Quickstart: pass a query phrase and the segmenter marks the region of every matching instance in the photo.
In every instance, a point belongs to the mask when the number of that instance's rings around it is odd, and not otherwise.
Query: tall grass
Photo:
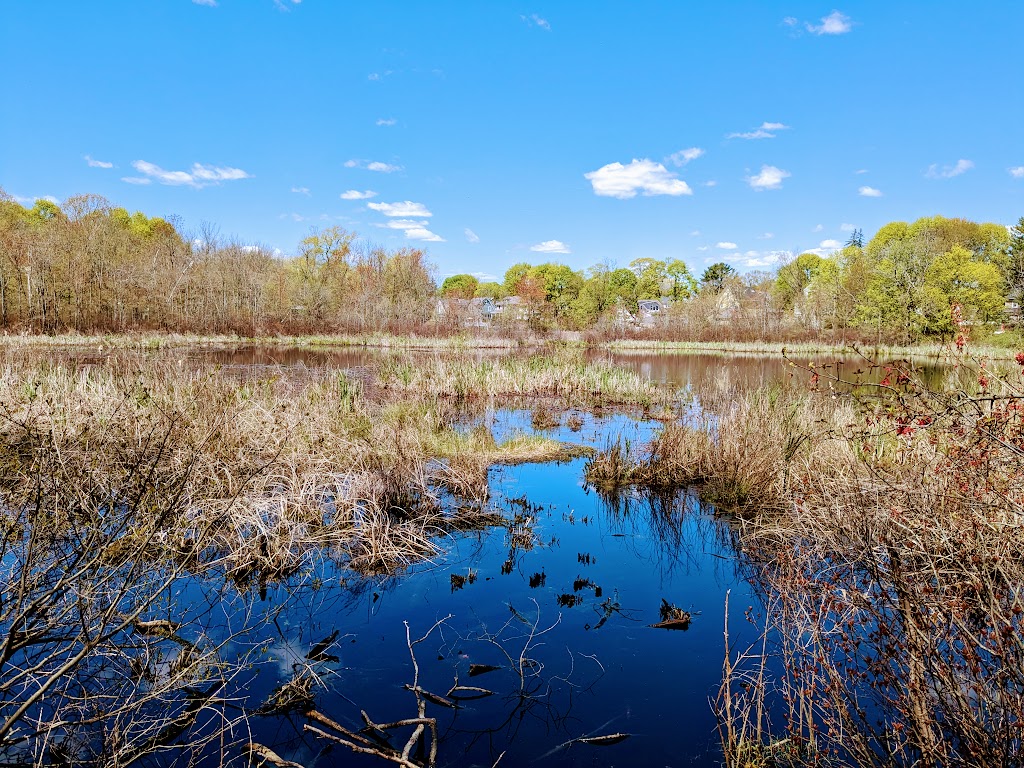
[[[622,462],[619,448],[599,454],[592,467],[613,467],[630,482],[660,487],[695,486],[702,498],[735,513],[733,531],[747,577],[765,597],[765,644],[748,652],[727,651],[722,692],[716,703],[728,765],[820,764],[831,759],[860,766],[934,766],[1018,765],[1024,755],[1024,563],[1024,352],[1016,365],[1002,366],[963,359],[940,390],[927,388],[910,366],[891,365],[879,384],[845,389],[849,394],[774,388],[739,393],[722,381],[700,393],[703,412],[692,422],[669,425],[640,456]],[[773,681],[766,673],[766,652],[776,655],[782,675]],[[771,711],[785,715],[770,725],[765,717]]]

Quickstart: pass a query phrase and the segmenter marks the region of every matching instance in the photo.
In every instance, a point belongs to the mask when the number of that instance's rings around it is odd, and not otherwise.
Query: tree
[[[453,298],[470,299],[474,297],[479,286],[479,282],[477,278],[469,274],[456,274],[448,277],[444,280],[440,289],[441,296],[447,298]]]
[[[1010,235],[1008,247],[1008,260],[1006,274],[1006,287],[1011,298],[1019,303],[1024,303],[1024,217],[1021,217],[1015,226],[1010,229]]]
[[[728,264],[722,262],[718,262],[709,266],[702,275],[701,280],[701,290],[715,294],[720,293],[723,289],[727,278],[736,274],[736,270]]]
[[[660,299],[662,295],[662,289],[667,277],[667,271],[665,262],[656,260],[648,257],[634,259],[629,266],[637,277],[636,294],[638,299]]]
[[[697,291],[697,283],[688,266],[685,262],[679,259],[667,262],[665,271],[670,285],[669,296],[676,301],[694,296]]]
[[[509,295],[521,295],[519,292],[519,282],[532,270],[532,265],[524,262],[512,265],[505,273],[503,284]]]
[[[863,231],[856,227],[852,232],[846,243],[846,247],[851,247],[864,248],[864,240]]]
[[[962,306],[965,320],[989,321],[999,316],[1003,308],[1002,282],[1000,272],[994,264],[978,261],[970,251],[961,246],[954,246],[951,250],[934,260],[925,273],[925,312],[929,325],[929,330],[948,333],[954,330],[951,312],[952,305]]]

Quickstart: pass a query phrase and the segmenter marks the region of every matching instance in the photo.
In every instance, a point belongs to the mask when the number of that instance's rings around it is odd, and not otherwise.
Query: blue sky
[[[342,2],[338,0],[7,0],[0,11],[0,49],[5,71],[4,119],[0,121],[0,186],[20,201],[92,191],[132,210],[180,217],[187,231],[213,221],[223,234],[293,254],[311,227],[343,226],[387,247],[424,246],[443,277],[460,271],[499,276],[514,262],[557,260],[579,269],[603,261],[623,267],[636,257],[683,258],[698,273],[710,262],[724,260],[744,271],[771,265],[784,253],[835,247],[857,226],[869,236],[886,221],[938,214],[1011,224],[1024,214],[1024,65],[1020,56],[1024,2],[915,2],[822,4],[811,2]]]

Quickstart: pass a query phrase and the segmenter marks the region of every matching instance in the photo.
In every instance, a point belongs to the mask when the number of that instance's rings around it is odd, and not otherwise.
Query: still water
[[[461,701],[457,710],[427,703],[427,715],[439,718],[439,766],[492,766],[504,751],[501,765],[614,765],[709,766],[718,764],[716,725],[709,701],[717,694],[723,659],[723,612],[726,590],[732,590],[733,640],[753,642],[755,633],[741,615],[755,600],[737,571],[728,526],[685,492],[662,499],[636,495],[606,500],[582,483],[584,459],[565,463],[495,467],[490,472],[491,503],[520,525],[447,537],[438,556],[399,575],[353,582],[352,575],[325,570],[323,587],[267,595],[269,610],[278,599],[285,606],[271,632],[271,657],[249,689],[255,700],[292,676],[292,664],[321,639],[339,632],[330,653],[338,658],[315,665],[324,686],[317,691],[317,710],[355,731],[363,726],[362,709],[378,724],[415,716],[415,696],[402,686],[413,681],[413,668],[406,642],[405,621],[416,639],[442,618],[444,622],[416,650],[422,688],[444,697],[455,683],[486,689],[493,695]],[[309,766],[384,764],[378,758],[352,754],[342,746],[324,752],[325,742],[303,731],[304,716],[257,718],[255,736],[287,759]],[[588,420],[578,433],[562,427],[547,431],[554,437],[600,445],[608,435],[622,435],[638,443],[650,438],[659,424],[614,416]],[[527,412],[500,412],[491,425],[497,437],[531,429]],[[692,614],[688,630],[656,629],[663,600]],[[611,734],[629,734],[615,745],[601,746],[572,740]],[[470,665],[495,666],[493,671],[471,676]]]

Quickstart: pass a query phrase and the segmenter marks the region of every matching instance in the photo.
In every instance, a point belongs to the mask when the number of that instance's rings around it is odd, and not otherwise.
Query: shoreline
[[[695,354],[805,357],[822,354],[843,355],[860,354],[891,357],[939,358],[951,354],[950,344],[926,343],[915,345],[859,345],[824,342],[795,342],[665,341],[624,339],[591,343],[581,339],[482,337],[457,335],[448,337],[380,334],[337,334],[254,336],[227,334],[127,333],[95,335],[69,333],[54,335],[32,334],[0,334],[0,349],[35,348],[80,348],[154,350],[187,347],[248,347],[257,346],[308,349],[353,348],[455,351],[464,350],[520,350],[554,348],[604,351],[620,354],[651,354],[680,355]],[[967,348],[968,354],[991,359],[1013,359],[1017,348],[980,343]]]

